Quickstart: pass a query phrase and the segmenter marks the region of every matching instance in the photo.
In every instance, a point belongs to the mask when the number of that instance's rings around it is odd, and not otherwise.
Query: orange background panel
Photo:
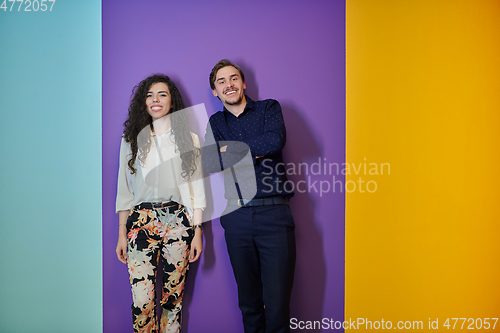
[[[446,318],[500,318],[500,90],[500,1],[432,0],[346,0],[347,114],[347,164],[390,163],[390,175],[371,175],[362,171],[346,176],[346,181],[375,181],[378,189],[372,193],[357,190],[346,194],[346,319],[391,320],[394,326],[398,321],[422,320],[427,330],[429,320],[439,319],[439,330],[447,330],[442,325]],[[500,330],[500,321],[494,329]]]

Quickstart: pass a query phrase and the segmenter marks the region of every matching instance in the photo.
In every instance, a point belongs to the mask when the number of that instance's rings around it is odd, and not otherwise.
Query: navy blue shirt
[[[210,117],[205,138],[205,146],[202,151],[202,159],[206,172],[219,172],[232,166],[243,158],[250,151],[252,158],[257,190],[255,198],[262,198],[276,196],[283,196],[289,198],[293,196],[293,186],[287,182],[283,160],[282,151],[286,141],[286,131],[280,104],[275,100],[270,99],[261,101],[253,101],[246,95],[247,103],[243,112],[237,118],[225,108]],[[234,188],[234,179],[230,173],[226,173],[224,178],[225,186],[225,198],[230,199],[239,199],[239,194],[230,188]],[[226,151],[221,153],[219,149],[227,144]],[[249,185],[239,182],[239,188]]]

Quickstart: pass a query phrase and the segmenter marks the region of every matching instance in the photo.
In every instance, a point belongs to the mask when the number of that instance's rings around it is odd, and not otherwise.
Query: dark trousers
[[[276,205],[272,206],[243,207],[219,218],[225,231],[225,238],[232,267],[238,287],[239,306],[242,312],[245,333],[281,333],[290,331],[289,323],[290,311],[289,306],[293,280],[296,255],[294,227],[294,221],[288,205]]]

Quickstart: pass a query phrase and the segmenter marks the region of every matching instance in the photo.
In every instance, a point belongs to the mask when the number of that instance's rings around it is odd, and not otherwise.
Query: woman
[[[189,263],[198,260],[203,250],[202,241],[202,211],[205,207],[205,198],[201,171],[199,141],[198,137],[189,131],[183,103],[179,91],[167,76],[158,74],[146,78],[134,89],[120,149],[120,161],[116,208],[119,215],[119,237],[116,251],[119,261],[128,264],[129,274],[133,297],[132,313],[135,332],[158,332],[158,327],[155,308],[155,292],[156,270],[160,256],[163,261],[163,289],[161,303],[163,310],[160,325],[160,332],[180,332],[182,302],[185,280]]]

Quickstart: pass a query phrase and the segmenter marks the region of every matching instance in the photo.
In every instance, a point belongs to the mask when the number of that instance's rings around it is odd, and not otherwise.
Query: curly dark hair
[[[134,175],[137,172],[134,166],[137,156],[141,163],[144,163],[152,144],[152,137],[149,131],[142,131],[147,127],[152,128],[153,120],[147,111],[146,100],[147,93],[153,84],[163,82],[168,86],[171,97],[172,108],[170,114],[171,126],[176,146],[180,153],[182,174],[180,175],[185,179],[189,179],[192,174],[196,171],[196,159],[200,153],[200,149],[195,147],[191,133],[189,129],[187,116],[185,112],[176,112],[185,108],[182,98],[178,89],[168,76],[161,74],[155,74],[148,77],[135,86],[132,92],[131,102],[128,111],[128,118],[124,123],[124,128],[123,136],[126,142],[130,144],[132,153],[127,165]]]

